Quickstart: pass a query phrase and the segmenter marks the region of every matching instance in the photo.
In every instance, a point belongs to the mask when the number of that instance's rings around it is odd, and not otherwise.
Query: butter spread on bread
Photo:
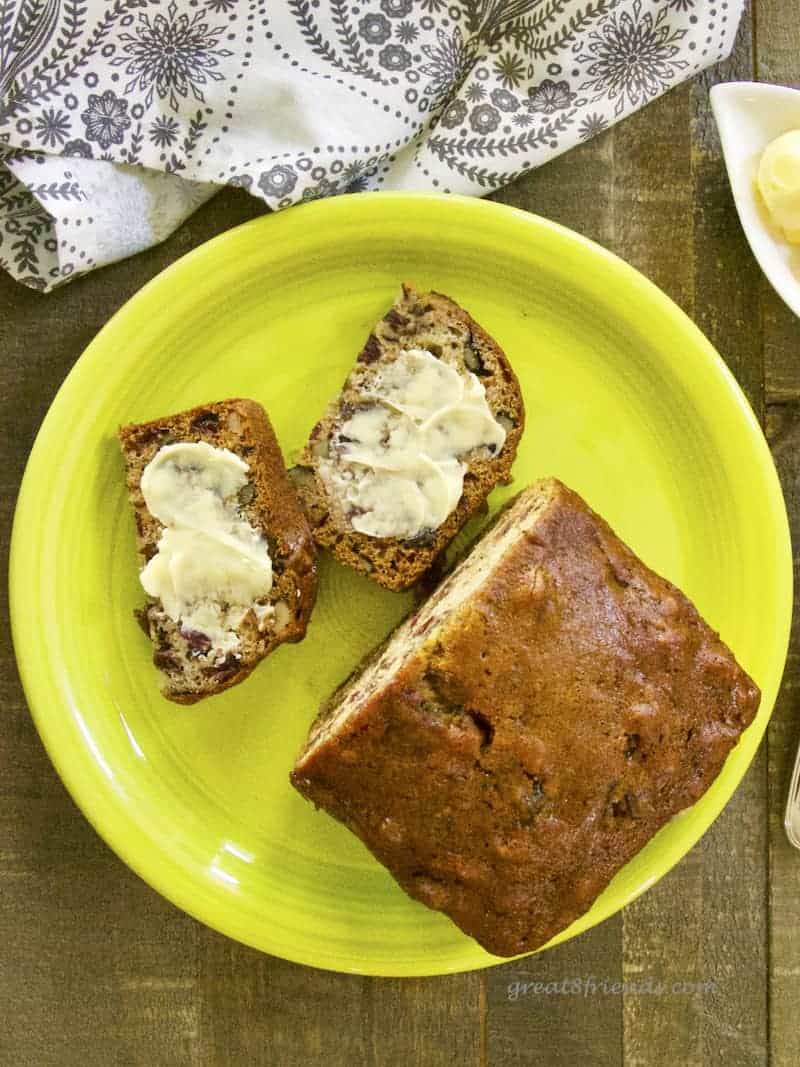
[[[462,457],[476,449],[485,450],[487,456],[495,455],[503,446],[507,435],[487,404],[485,390],[477,376],[462,366],[457,368],[422,349],[401,350],[389,364],[379,365],[362,383],[362,405],[332,435],[329,457],[319,463],[319,472],[330,494],[338,497],[354,530],[375,537],[414,538],[425,530],[437,530],[457,506],[463,491],[464,475],[468,468]]]
[[[519,383],[508,359],[498,343],[453,299],[435,291],[421,293],[404,284],[399,297],[372,329],[342,387],[312,431],[298,466],[290,470],[317,542],[342,562],[391,590],[405,590],[422,578],[471,516],[480,510],[494,487],[508,482],[526,417]]]
[[[148,599],[136,615],[153,645],[153,662],[161,673],[163,696],[186,705],[240,683],[279,644],[299,641],[305,633],[317,589],[316,555],[309,527],[285,469],[278,442],[264,409],[252,400],[234,399],[205,405],[149,422],[122,427],[118,434],[126,465],[126,480],[135,519],[141,578]]]
[[[161,600],[166,615],[186,628],[204,633],[212,645],[206,654],[211,662],[218,662],[241,645],[237,629],[246,615],[272,588],[272,565],[265,536],[241,515],[238,494],[248,482],[249,464],[228,449],[214,447],[205,442],[186,442],[162,446],[143,471],[140,484],[147,510],[164,525],[154,556],[147,563],[139,576],[146,593]],[[269,604],[260,606],[259,626],[274,611]]]

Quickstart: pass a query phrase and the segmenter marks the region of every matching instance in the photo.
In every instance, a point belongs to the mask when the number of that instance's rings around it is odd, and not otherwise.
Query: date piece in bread
[[[135,518],[140,561],[143,568],[157,555],[165,526],[148,510],[142,490],[142,475],[159,451],[178,445],[201,443],[216,450],[227,450],[246,465],[240,472],[242,485],[227,503],[212,495],[211,504],[225,511],[252,540],[271,566],[271,587],[255,600],[250,609],[225,615],[233,624],[226,636],[225,649],[215,648],[208,634],[168,615],[161,600],[151,595],[136,617],[154,644],[153,662],[163,674],[162,691],[165,698],[187,705],[243,681],[260,661],[281,643],[302,640],[315,599],[317,586],[316,555],[308,524],[287,475],[277,440],[263,407],[250,400],[234,399],[204,405],[147,423],[124,426],[118,433],[126,465],[127,485]],[[195,554],[201,568],[213,555],[214,542],[204,542],[211,552],[204,552],[202,544]],[[212,617],[221,600],[212,597]],[[229,612],[232,605],[223,602],[222,609]]]
[[[356,833],[412,897],[444,913],[492,954],[509,956],[537,949],[586,911],[612,878],[676,813],[694,803],[715,779],[732,747],[757,713],[760,691],[683,593],[647,568],[576,494],[553,479],[526,488],[422,607],[408,618],[321,710],[290,778],[299,791]]]
[[[524,424],[524,406],[519,384],[508,360],[499,345],[451,298],[435,292],[420,294],[405,284],[399,298],[370,334],[341,391],[311,433],[299,466],[291,471],[318,544],[329,549],[338,559],[391,590],[404,590],[417,582],[471,516],[479,510],[494,486],[510,481],[510,472]],[[484,411],[500,430],[494,443],[460,452],[458,443],[452,446],[451,463],[463,463],[463,487],[456,487],[449,512],[446,507],[436,528],[423,526],[408,536],[377,536],[353,527],[362,508],[346,506],[338,496],[325,472],[334,470],[351,440],[346,435],[353,413],[376,413],[375,384],[404,353],[421,351],[456,371]],[[458,416],[445,406],[437,416],[443,434],[457,435]],[[384,503],[397,507],[397,493],[389,488]],[[434,387],[421,402],[434,401],[439,390]],[[389,431],[384,427],[384,446]],[[391,453],[388,466],[395,461]]]

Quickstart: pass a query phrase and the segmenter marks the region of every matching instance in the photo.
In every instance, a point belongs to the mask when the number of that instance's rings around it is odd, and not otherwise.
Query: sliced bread
[[[340,392],[311,433],[299,465],[291,471],[317,543],[331,550],[337,559],[392,590],[404,590],[418,581],[497,484],[507,482],[524,424],[524,406],[519,383],[502,349],[455,301],[437,292],[419,293],[406,284],[396,302],[371,332]]]
[[[149,595],[137,618],[154,645],[153,662],[162,671],[162,695],[176,703],[189,704],[243,681],[260,661],[280,643],[299,641],[304,636],[317,591],[316,555],[308,524],[288,478],[277,440],[263,407],[250,400],[236,399],[204,405],[147,423],[124,426],[119,432],[142,567],[142,583]]]

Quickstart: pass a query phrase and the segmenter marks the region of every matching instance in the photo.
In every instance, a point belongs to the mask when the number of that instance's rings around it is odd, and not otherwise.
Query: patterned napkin
[[[372,189],[427,189],[484,195],[603,129],[729,53],[745,0],[280,0],[0,0],[0,265],[25,284],[43,290],[160,241],[223,184],[240,185],[275,209],[331,194]]]

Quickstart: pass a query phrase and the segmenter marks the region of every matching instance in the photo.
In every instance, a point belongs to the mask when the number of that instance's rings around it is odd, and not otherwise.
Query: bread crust
[[[369,335],[342,389],[312,431],[299,466],[291,472],[311,525],[316,543],[330,550],[339,561],[366,575],[388,589],[399,591],[411,587],[426,573],[461,528],[479,510],[494,487],[511,481],[511,468],[525,424],[524,404],[518,380],[503,350],[469,314],[449,297],[433,291],[419,295],[411,285],[405,284],[397,301]],[[353,530],[331,500],[318,470],[329,439],[347,405],[359,400],[359,385],[379,361],[412,347],[450,354],[463,353],[462,365],[478,374],[486,390],[487,402],[496,418],[499,414],[508,433],[503,447],[496,456],[468,456],[462,496],[456,508],[439,528],[412,539],[377,538]]]
[[[304,637],[317,592],[316,553],[309,526],[286,472],[278,441],[264,409],[252,400],[238,398],[203,405],[146,423],[123,426],[118,435],[126,466],[126,482],[136,522],[138,553],[142,567],[154,555],[163,526],[147,509],[140,487],[142,471],[163,445],[176,442],[203,442],[233,451],[249,464],[250,500],[240,505],[241,514],[267,537],[273,568],[273,586],[268,598],[273,605],[282,600],[290,608],[285,627],[260,633],[252,612],[244,621],[241,655],[217,667],[193,665],[190,678],[179,669],[192,654],[191,645],[182,637],[179,626],[159,618],[160,602],[150,597],[136,616],[155,646],[154,663],[164,674],[163,696],[176,703],[190,704],[242,682],[265,656],[283,642],[297,642]]]
[[[616,873],[679,811],[694,803],[716,778],[728,754],[757,712],[760,691],[678,588],[651,571],[576,494],[553,479],[523,490],[507,513],[514,519],[536,500],[542,508],[531,529],[519,537],[472,597],[427,633],[424,643],[402,658],[397,672],[353,704],[350,714],[327,737],[318,735],[300,756],[290,777],[297,790],[355,832],[412,897],[445,914],[490,952],[505,957],[537,949],[587,911]],[[358,674],[323,713],[330,715],[364,682]]]

